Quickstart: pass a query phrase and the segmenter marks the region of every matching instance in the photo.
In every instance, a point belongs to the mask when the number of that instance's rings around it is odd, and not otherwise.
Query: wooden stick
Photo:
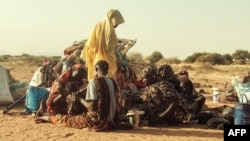
[[[226,84],[225,83],[224,88],[226,88],[228,83],[227,81]]]
[[[128,43],[128,47],[126,47],[123,51],[122,49],[122,53],[121,51],[122,55],[125,55],[128,51],[130,49],[134,46],[137,40],[136,38],[135,40],[131,40],[129,44]]]

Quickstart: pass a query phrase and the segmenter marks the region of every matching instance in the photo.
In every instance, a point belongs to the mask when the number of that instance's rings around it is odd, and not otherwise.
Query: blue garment
[[[27,88],[25,103],[25,109],[24,111],[28,113],[35,112],[39,109],[40,103],[42,99],[48,100],[47,99],[49,95],[49,91],[47,89],[43,88],[36,87],[32,86],[29,86],[28,90]]]

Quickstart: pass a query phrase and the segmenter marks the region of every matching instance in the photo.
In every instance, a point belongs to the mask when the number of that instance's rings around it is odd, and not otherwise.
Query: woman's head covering
[[[107,16],[108,18],[111,22],[113,26],[118,25],[124,23],[124,19],[120,12],[121,11],[119,11],[116,9],[111,9],[107,12]]]
[[[107,13],[107,14],[104,21],[103,31],[106,31],[102,33],[103,39],[105,39],[104,44],[106,44],[106,47],[105,47],[107,51],[113,51],[117,45],[118,42],[116,33],[115,32],[115,27],[120,24],[124,23],[124,19],[119,10],[115,9],[110,9]]]
[[[174,71],[173,70],[171,66],[167,64],[164,64],[160,66],[158,70],[158,72],[159,76],[163,79],[166,79],[174,76],[175,77]]]
[[[148,86],[158,81],[157,70],[155,67],[156,66],[146,66],[142,71],[141,73],[142,81],[146,84],[144,85]]]

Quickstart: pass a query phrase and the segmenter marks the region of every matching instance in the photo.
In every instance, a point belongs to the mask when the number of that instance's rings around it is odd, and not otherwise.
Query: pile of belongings
[[[238,77],[234,77],[232,80],[232,84],[236,92],[239,102],[244,103],[250,103],[250,82],[241,83],[240,78]]]
[[[236,96],[238,100],[235,104],[234,106],[230,106],[224,105],[225,106],[215,108],[208,111],[204,111],[200,113],[199,118],[201,119],[200,122],[203,123],[207,123],[208,127],[215,129],[219,129],[223,130],[224,129],[224,125],[249,125],[250,123],[249,122],[250,120],[248,115],[250,115],[248,111],[250,110],[246,109],[243,109],[250,107],[250,82],[240,80],[240,77],[235,76],[232,80],[232,85],[236,93]]]
[[[81,61],[80,56],[81,52],[84,47],[87,40],[83,40],[79,41],[75,41],[70,47],[68,47],[63,51],[64,55],[61,59],[57,60],[49,60],[49,62],[38,68],[35,72],[30,82],[15,83],[15,85],[10,85],[9,71],[1,66],[0,67],[0,95],[0,105],[9,105],[5,109],[4,113],[6,113],[16,105],[21,102],[25,101],[24,112],[29,113],[36,113],[39,108],[41,101],[48,98],[53,81],[63,72],[68,69],[68,68],[72,63],[76,63]],[[123,65],[127,65],[126,58],[126,54],[129,49],[136,43],[136,39],[134,40],[118,38],[118,42],[116,51],[115,51],[119,61],[123,62]],[[13,90],[8,89],[10,88],[15,89],[15,93],[19,87],[22,87],[22,95],[14,99],[11,93]]]

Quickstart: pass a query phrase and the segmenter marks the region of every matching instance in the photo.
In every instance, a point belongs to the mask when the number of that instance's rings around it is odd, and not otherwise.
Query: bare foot
[[[40,106],[36,113],[36,117],[35,115],[36,118],[42,116],[43,116],[46,111],[46,102],[43,98],[40,103]]]

